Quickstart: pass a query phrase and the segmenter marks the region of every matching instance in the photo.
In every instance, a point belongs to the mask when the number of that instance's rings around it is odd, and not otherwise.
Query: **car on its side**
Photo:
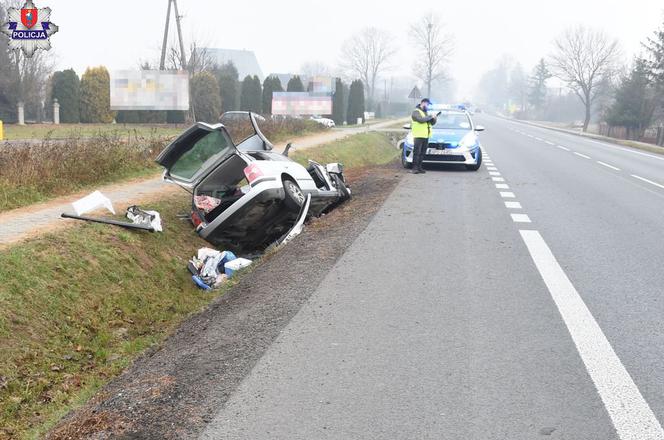
[[[440,111],[436,123],[433,127],[428,146],[423,158],[423,164],[445,163],[454,164],[463,164],[469,170],[477,171],[481,165],[482,155],[480,139],[477,133],[484,130],[483,126],[475,125],[468,112],[456,109],[444,109],[440,110],[434,107],[428,114],[435,115]],[[411,168],[413,163],[413,137],[411,131],[399,144],[402,165],[406,168]],[[410,124],[405,124],[404,128],[410,129]]]
[[[258,122],[265,119],[251,112],[225,112],[217,125],[198,122],[189,128],[164,149],[155,161],[165,168],[163,179],[177,184],[192,193],[191,220],[200,236],[212,244],[233,251],[260,251],[281,238],[293,227],[308,196],[310,196],[309,215],[318,216],[336,204],[350,197],[350,191],[345,182],[342,165],[334,163],[324,166],[313,161],[306,168],[287,156],[288,148],[283,154],[272,151],[273,147],[260,130]]]

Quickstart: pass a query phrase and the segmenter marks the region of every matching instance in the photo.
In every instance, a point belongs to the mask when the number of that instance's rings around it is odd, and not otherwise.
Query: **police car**
[[[476,171],[480,168],[482,157],[480,140],[477,132],[483,131],[484,127],[473,123],[472,119],[467,111],[460,109],[436,105],[432,105],[429,109],[429,114],[434,115],[441,111],[436,123],[433,127],[427,150],[423,158],[423,164],[445,163],[464,164],[468,170]],[[402,165],[406,168],[411,168],[413,161],[413,136],[411,132],[400,143]],[[410,129],[410,124],[405,124],[404,128]]]

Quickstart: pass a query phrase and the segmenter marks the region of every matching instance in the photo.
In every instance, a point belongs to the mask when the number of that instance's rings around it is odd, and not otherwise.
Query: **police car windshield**
[[[469,118],[465,114],[461,113],[448,113],[444,112],[438,116],[436,124],[435,123],[434,128],[439,129],[449,129],[466,130],[470,130],[471,126]],[[434,115],[438,112],[432,112]]]

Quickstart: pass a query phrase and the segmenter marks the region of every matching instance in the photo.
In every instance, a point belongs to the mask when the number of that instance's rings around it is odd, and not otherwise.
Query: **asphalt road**
[[[488,129],[482,136],[488,162],[476,173],[442,166],[422,175],[408,175],[235,392],[201,437],[211,439],[554,439],[641,440],[664,439],[664,343],[662,318],[664,314],[664,157],[494,118],[483,116],[476,119]]]

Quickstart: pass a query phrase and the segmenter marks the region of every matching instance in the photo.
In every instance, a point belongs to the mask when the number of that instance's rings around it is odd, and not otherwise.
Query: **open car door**
[[[222,124],[211,125],[199,122],[189,128],[162,151],[155,161],[165,168],[164,179],[176,183],[190,191],[212,170],[219,164],[237,152],[230,136]]]
[[[259,127],[259,123],[265,121],[264,117],[255,113],[246,111],[230,111],[222,114],[220,118],[220,122],[226,129],[230,135],[234,144],[239,151],[268,151],[273,149],[272,143],[264,136]]]

